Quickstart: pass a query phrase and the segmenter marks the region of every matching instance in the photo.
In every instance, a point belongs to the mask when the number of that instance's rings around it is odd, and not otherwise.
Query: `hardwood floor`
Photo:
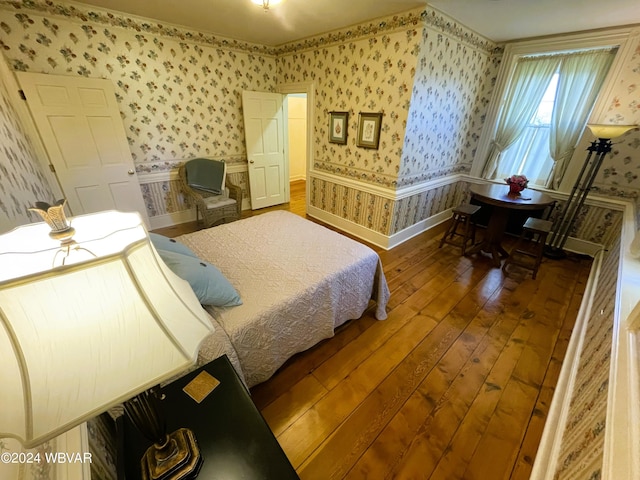
[[[388,252],[378,249],[391,292],[387,321],[376,321],[371,310],[337,330],[335,336],[292,358],[269,380],[251,389],[253,398],[302,479],[502,479],[528,479],[561,366],[588,277],[591,258],[572,256],[562,260],[544,260],[535,281],[528,272],[515,267],[508,277],[492,266],[489,257],[461,257],[457,248],[448,245],[438,248],[442,227],[419,235]],[[304,187],[302,200],[292,197],[291,205],[281,206],[304,216]]]

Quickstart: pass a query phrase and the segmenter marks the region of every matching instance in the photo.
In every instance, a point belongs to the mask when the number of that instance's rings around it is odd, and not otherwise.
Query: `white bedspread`
[[[367,246],[289,212],[275,211],[185,235],[178,238],[202,258],[217,266],[238,291],[244,305],[232,307],[207,307],[207,311],[226,332],[236,352],[247,384],[251,386],[266,380],[291,356],[314,345],[323,339],[333,336],[335,328],[347,320],[359,318],[367,308],[371,299],[376,301],[376,318],[385,319],[389,291],[377,253]],[[217,353],[221,346],[204,343],[200,355],[209,350]]]

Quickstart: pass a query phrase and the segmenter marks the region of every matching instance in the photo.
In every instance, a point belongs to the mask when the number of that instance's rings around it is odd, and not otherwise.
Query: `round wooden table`
[[[553,199],[547,194],[530,189],[526,189],[518,195],[509,194],[509,188],[508,184],[500,185],[493,184],[489,185],[470,185],[471,196],[485,204],[491,205],[493,208],[483,240],[467,250],[467,254],[477,253],[481,251],[491,254],[495,267],[501,267],[501,257],[507,257],[508,253],[501,245],[502,240],[509,216],[511,210],[539,210],[553,203]]]

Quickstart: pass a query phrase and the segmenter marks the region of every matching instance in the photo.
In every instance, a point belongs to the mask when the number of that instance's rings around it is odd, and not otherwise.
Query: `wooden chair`
[[[552,221],[529,217],[523,225],[522,232],[504,263],[502,269],[506,274],[508,265],[517,265],[532,270],[532,278],[535,279],[542,260],[547,237],[553,225]]]
[[[219,160],[203,159],[188,160],[179,169],[179,179],[182,190],[186,196],[196,208],[196,218],[197,222],[201,214],[205,228],[222,223],[226,223],[240,219],[242,204],[242,189],[231,182],[227,176],[225,162]]]
[[[440,242],[439,249],[446,243],[462,248],[460,253],[464,256],[466,253],[467,244],[470,242],[472,246],[475,242],[476,225],[473,219],[473,215],[480,210],[480,206],[468,204],[463,204],[453,209],[453,217],[448,229],[444,234]],[[464,227],[462,233],[458,232],[459,225]],[[460,241],[455,237],[461,237]]]

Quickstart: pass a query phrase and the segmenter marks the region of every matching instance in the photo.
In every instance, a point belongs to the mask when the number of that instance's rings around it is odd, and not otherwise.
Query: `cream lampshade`
[[[637,125],[625,125],[603,124],[588,124],[587,126],[594,136],[600,139],[612,139],[620,136],[632,129],[637,128]]]
[[[15,437],[29,448],[37,445],[183,371],[195,362],[200,343],[213,329],[190,286],[166,267],[151,244],[138,214],[112,211],[72,218],[75,246],[64,249],[65,265],[59,267],[60,243],[49,237],[49,227],[43,223],[27,225],[0,236],[0,405],[0,437]]]

